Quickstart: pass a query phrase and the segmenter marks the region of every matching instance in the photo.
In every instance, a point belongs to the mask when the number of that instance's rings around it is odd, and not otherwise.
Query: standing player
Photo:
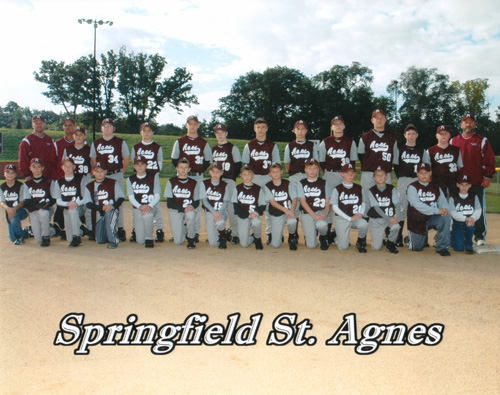
[[[155,174],[159,174],[162,169],[163,163],[163,153],[162,148],[160,145],[153,141],[154,129],[152,124],[148,122],[140,124],[140,133],[142,137],[142,141],[134,145],[131,151],[131,160],[134,161],[135,157],[140,155],[147,160],[147,173]],[[154,211],[154,222],[157,228],[155,241],[160,242],[164,242],[164,231],[163,233],[164,223],[162,213],[160,209]],[[136,236],[134,230],[132,230],[130,241],[136,241]]]
[[[229,185],[225,181],[221,180],[223,173],[223,163],[214,161],[209,168],[210,178],[199,184],[200,190],[200,199],[203,203],[203,207],[205,211],[205,224],[208,237],[208,241],[211,246],[217,246],[221,249],[227,249],[227,236],[226,229],[227,209],[229,205],[229,201],[231,194]]]
[[[153,224],[155,212],[161,210],[159,203],[161,198],[161,188],[158,173],[147,173],[147,167],[149,160],[141,155],[134,156],[134,166],[135,174],[131,176],[127,179],[127,194],[130,202],[133,207],[133,224],[136,234],[136,240],[138,244],[143,245],[147,248],[154,248],[153,236],[154,224]]]
[[[107,172],[106,177],[116,180],[122,189],[124,184],[124,174],[129,164],[129,148],[124,140],[113,135],[116,129],[113,119],[105,118],[102,122],[101,128],[103,136],[92,143],[90,155],[94,166],[98,162],[102,162],[106,163]],[[124,229],[124,209],[122,205],[119,206],[118,227],[118,236],[121,242],[126,240],[126,233]]]
[[[301,210],[302,226],[307,248],[313,249],[317,247],[317,234],[319,231],[320,249],[326,251],[329,247],[329,242],[327,237],[328,227],[327,219],[330,208],[330,196],[331,192],[325,180],[319,177],[320,165],[318,161],[312,158],[305,163],[305,170],[307,177],[299,182],[297,190],[297,196],[300,200]]]
[[[10,240],[16,245],[20,245],[24,244],[24,240],[28,238],[28,232],[22,229],[21,221],[25,219],[29,214],[28,210],[24,207],[23,183],[16,179],[17,171],[17,167],[11,163],[4,166],[4,176],[6,181],[0,185],[0,207],[4,208],[8,225],[9,235]]]
[[[215,136],[217,139],[217,144],[212,149],[212,153],[213,163],[222,163],[223,174],[222,179],[229,187],[230,196],[227,197],[230,202],[232,197],[231,195],[235,189],[236,185],[236,180],[241,168],[241,155],[238,147],[227,141],[228,132],[226,124],[217,124],[215,127]],[[227,209],[228,213],[230,228],[232,236],[232,244],[235,245],[239,244],[239,237],[237,221],[233,205],[229,204]]]
[[[373,129],[363,134],[359,140],[358,149],[358,155],[361,162],[361,168],[362,172],[361,179],[361,185],[365,192],[376,184],[373,178],[373,172],[379,167],[386,171],[388,178],[388,183],[391,184],[391,175],[393,164],[393,159],[399,155],[397,143],[397,139],[395,135],[386,131],[385,126],[387,120],[385,112],[380,109],[373,111],[371,120],[373,124]]]
[[[358,229],[358,238],[356,244],[356,248],[359,253],[366,253],[366,237],[368,229],[368,222],[363,218],[365,211],[365,204],[364,191],[361,186],[353,182],[356,174],[356,170],[352,164],[348,163],[342,167],[342,176],[344,180],[342,183],[333,189],[331,201],[332,207],[335,214],[335,224],[336,234],[335,243],[340,250],[344,250],[348,249],[350,245],[349,241],[351,228]]]
[[[19,158],[19,170],[26,180],[30,180],[33,176],[30,169],[31,163],[31,159],[36,158],[40,159],[44,163],[43,170],[43,174],[45,177],[53,179],[56,175],[58,159],[57,158],[57,149],[53,139],[44,132],[45,126],[45,121],[43,115],[34,115],[32,118],[32,124],[33,132],[24,138],[20,144],[18,156]]]
[[[168,181],[165,190],[164,195],[167,199],[167,206],[169,209],[169,214],[170,224],[173,235],[175,245],[182,245],[187,237],[187,248],[192,249],[196,248],[195,239],[197,229],[195,212],[199,204],[199,186],[196,180],[188,176],[191,170],[188,158],[182,158],[176,164],[177,175]]]
[[[443,125],[437,128],[436,137],[438,144],[428,149],[431,163],[432,175],[431,183],[441,188],[447,198],[453,193],[456,193],[457,189],[456,186],[460,170],[463,166],[460,150],[458,147],[449,144],[450,136],[450,127]]]
[[[187,134],[177,140],[174,144],[171,157],[173,165],[177,168],[177,164],[181,159],[186,158],[190,164],[190,169],[189,176],[198,182],[204,181],[204,173],[212,161],[212,152],[209,145],[205,139],[198,135],[198,131],[200,124],[197,117],[192,115],[187,118],[186,125]],[[195,242],[199,241],[198,233],[201,226],[201,205],[195,210]]]
[[[57,140],[55,142],[57,148],[58,160],[58,165],[55,179],[58,179],[64,176],[64,172],[62,169],[62,160],[64,156],[65,149],[70,146],[74,145],[74,141],[75,121],[70,117],[66,117],[63,122],[63,126],[64,136]]]
[[[471,177],[471,191],[475,193],[478,198],[481,205],[482,211],[481,217],[475,223],[475,227],[474,234],[477,245],[482,245],[487,244],[485,240],[487,229],[485,195],[485,188],[489,188],[491,179],[495,172],[496,163],[494,152],[488,139],[475,131],[476,125],[474,116],[470,113],[463,115],[461,123],[462,134],[451,139],[451,144],[460,148],[464,167],[463,172]]]
[[[243,151],[242,162],[250,168],[254,174],[253,180],[252,182],[260,186],[261,188],[271,181],[271,177],[269,175],[269,168],[272,163],[280,163],[280,156],[278,146],[273,142],[267,138],[268,125],[266,120],[262,118],[257,118],[254,123],[254,130],[256,134],[256,137],[246,144]],[[266,208],[266,233],[268,236],[267,244],[270,244],[271,240],[270,231],[270,220],[268,211]]]
[[[282,179],[283,170],[280,163],[273,163],[270,168],[269,173],[272,179],[264,188],[267,203],[269,204],[269,210],[271,221],[271,233],[272,237],[271,244],[273,248],[278,248],[282,245],[283,231],[286,223],[289,235],[288,242],[290,250],[296,250],[298,241],[297,226],[297,217],[296,213],[297,199],[296,189],[293,183],[287,180]]]
[[[409,185],[417,180],[417,165],[422,162],[430,164],[430,160],[428,151],[422,147],[417,146],[416,142],[418,137],[418,129],[412,124],[408,124],[404,130],[404,136],[406,140],[406,144],[399,147],[399,154],[394,161],[394,169],[395,173],[398,178],[398,191],[401,204],[401,211],[400,215],[398,214],[400,229],[396,242],[396,246],[403,246],[403,238],[402,233],[407,213],[408,202],[407,201],[407,189]]]

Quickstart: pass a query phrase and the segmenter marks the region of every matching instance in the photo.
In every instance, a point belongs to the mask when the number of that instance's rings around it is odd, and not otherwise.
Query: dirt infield
[[[49,248],[42,249],[31,239],[23,246],[15,246],[8,240],[6,224],[2,219],[0,230],[1,263],[0,273],[0,392],[4,394],[47,393],[252,393],[315,393],[383,394],[390,393],[464,393],[500,393],[500,255],[467,255],[453,252],[450,258],[440,257],[431,248],[419,254],[402,248],[397,256],[383,251],[362,255],[352,249],[340,253],[334,246],[327,251],[307,250],[301,237],[298,252],[289,251],[286,243],[278,251],[266,246],[263,251],[231,245],[226,252],[205,245],[205,233],[195,251],[166,242],[149,251],[127,241],[116,250],[108,250],[84,239],[84,246],[71,250],[66,242],[54,240]],[[153,345],[90,346],[88,355],[75,355],[76,350],[85,351],[84,345],[53,345],[64,316],[73,313],[62,339],[67,342],[91,330],[75,324],[81,318],[81,324],[121,324],[132,329],[130,314],[137,315],[137,324],[155,324],[158,328],[170,322],[181,328],[188,316],[196,312],[208,316],[204,333],[196,322],[185,342],[193,342],[196,327],[202,340],[219,339],[231,331],[231,323],[241,313],[229,342],[251,342],[254,334],[255,344],[241,345],[188,346],[178,344],[169,354],[153,355]],[[325,345],[338,329],[354,331],[354,343],[370,335],[361,331],[367,324],[380,324],[372,327],[372,334],[384,325],[405,324],[407,329],[399,346],[382,344],[371,355],[361,355],[355,352],[367,350],[352,344]],[[283,313],[297,313],[292,340],[284,346],[266,345],[274,320]],[[500,215],[489,215],[489,244],[500,244]],[[279,320],[276,341],[284,341],[290,327],[288,319]],[[216,328],[210,332],[206,327],[217,323],[224,327],[222,336],[217,337]],[[127,229],[130,229],[131,209],[127,202]],[[411,341],[433,343],[437,345],[410,345]],[[434,324],[444,324],[442,335]],[[338,341],[348,340],[348,335],[339,336]]]

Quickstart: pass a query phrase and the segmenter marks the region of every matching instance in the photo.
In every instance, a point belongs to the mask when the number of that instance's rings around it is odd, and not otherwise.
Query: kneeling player
[[[154,227],[154,219],[155,213],[161,210],[159,203],[161,198],[161,188],[158,173],[147,173],[147,164],[148,160],[142,155],[138,155],[134,157],[134,169],[136,173],[127,179],[127,193],[129,200],[133,207],[133,226],[135,230],[136,242],[140,245],[145,245],[146,248],[154,248],[154,243],[153,235]]]
[[[437,238],[435,246],[436,252],[443,256],[450,256],[449,250],[450,238],[450,228],[451,218],[449,214],[449,206],[446,197],[440,187],[430,183],[432,173],[429,165],[425,163],[421,163],[417,165],[417,174],[418,180],[409,185],[407,193],[409,206],[408,209],[408,225],[409,235],[407,244],[410,250],[418,251],[422,251],[426,245],[428,229],[437,229]]]
[[[107,249],[116,249],[120,241],[118,234],[118,224],[119,208],[122,204],[125,198],[123,190],[120,184],[115,180],[106,177],[107,171],[106,162],[98,161],[93,165],[92,169],[95,180],[91,182],[85,187],[84,196],[84,202],[87,208],[92,210],[92,222],[96,240],[98,244],[108,243]]]
[[[292,182],[282,179],[283,170],[279,163],[274,163],[270,166],[269,174],[273,180],[264,186],[266,199],[266,203],[269,203],[269,209],[271,224],[271,245],[275,248],[279,248],[282,243],[284,226],[287,225],[289,235],[288,242],[290,250],[296,250],[298,241],[297,228],[297,220],[295,213],[297,202],[296,190]]]
[[[371,245],[373,250],[380,250],[383,245],[383,240],[386,228],[390,228],[386,244],[386,249],[390,252],[396,254],[398,251],[395,244],[400,230],[399,216],[401,215],[401,202],[396,188],[392,185],[386,183],[387,179],[387,173],[380,168],[374,171],[374,178],[376,185],[370,188],[368,192],[368,201],[370,208],[367,213],[369,220],[369,225],[372,241]]]
[[[253,183],[254,172],[247,166],[241,168],[240,176],[244,182],[238,185],[232,195],[232,201],[235,213],[237,216],[240,244],[242,247],[247,248],[250,244],[254,243],[256,249],[261,250],[263,249],[261,238],[261,221],[259,217],[263,214],[266,206],[264,193],[259,185]],[[253,235],[249,234],[251,229],[253,230]]]
[[[187,248],[192,249],[196,248],[195,238],[197,230],[196,223],[196,209],[199,205],[199,191],[198,182],[194,179],[188,176],[191,169],[189,162],[185,157],[177,162],[176,170],[178,175],[170,179],[167,183],[164,194],[167,199],[167,206],[169,209],[169,214],[170,224],[173,235],[175,245],[182,245],[187,237]]]
[[[341,173],[344,181],[333,189],[331,202],[335,216],[335,226],[336,234],[335,243],[340,250],[345,250],[349,248],[350,228],[358,229],[358,237],[356,245],[356,249],[361,253],[366,253],[366,236],[368,228],[368,223],[363,217],[365,211],[364,194],[360,185],[353,183],[356,173],[355,169],[351,163],[343,165]]]
[[[317,233],[319,233],[320,245],[321,250],[327,250],[329,246],[327,235],[328,227],[327,219],[330,208],[330,191],[325,180],[319,177],[320,165],[316,159],[310,159],[306,161],[304,170],[307,177],[299,182],[297,189],[297,195],[300,200],[302,224],[304,234],[307,247],[312,249],[317,247]]]

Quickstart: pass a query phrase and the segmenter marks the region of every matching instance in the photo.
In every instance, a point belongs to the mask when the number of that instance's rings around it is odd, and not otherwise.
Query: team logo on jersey
[[[226,161],[228,158],[228,154],[225,152],[221,151],[217,151],[213,153],[213,161]]]
[[[332,147],[328,149],[327,154],[329,156],[333,159],[340,158],[338,159],[342,159],[346,157],[347,155],[346,151],[343,149],[335,149]]]
[[[97,192],[97,200],[104,200],[108,199],[109,195],[107,191],[102,189]]]
[[[391,206],[391,199],[388,197],[384,197],[377,194],[376,193],[376,197],[380,207],[387,207]]]
[[[348,194],[350,193],[341,192],[341,193],[339,196],[339,201],[346,205],[349,204],[354,205],[359,203],[360,197],[354,193]]]
[[[416,164],[420,163],[421,160],[420,155],[416,154],[411,154],[405,151],[405,152],[402,153],[401,158],[405,163],[409,163]]]
[[[307,159],[311,156],[311,152],[307,149],[299,149],[296,147],[292,149],[291,156],[292,156],[297,159]]]
[[[436,153],[434,157],[434,159],[436,162],[441,164],[446,163],[450,163],[454,161],[454,158],[452,154],[446,153],[442,154],[440,153]]]
[[[255,161],[264,160],[268,160],[269,158],[269,153],[265,151],[259,151],[255,149],[253,149],[250,154],[251,158],[255,160]]]
[[[219,201],[223,198],[222,193],[214,189],[211,188],[213,187],[209,187],[206,191],[207,197],[208,200],[215,201]]]
[[[139,148],[137,152],[137,156],[141,156],[145,157],[145,158],[150,160],[154,159],[155,155],[155,154],[153,151],[149,150],[144,150],[143,148]]]
[[[322,195],[322,191],[320,188],[316,187],[311,187],[307,185],[305,185],[304,188],[304,193],[306,197],[318,197]]]
[[[74,186],[70,186],[62,185],[61,188],[61,195],[64,196],[75,196],[77,193],[78,188]]]
[[[115,150],[114,146],[112,145],[105,145],[101,143],[99,143],[96,150],[100,155],[113,154]]]
[[[31,196],[36,199],[37,198],[44,198],[46,195],[46,191],[42,188],[38,188],[36,189],[32,187],[30,187],[29,190]]]
[[[85,163],[85,158],[81,156],[77,156],[69,155],[70,158],[72,158],[75,164],[76,165],[80,165]]]
[[[4,193],[3,194],[6,202],[12,202],[16,203],[12,206],[14,207],[17,206],[17,201],[18,203],[19,196],[17,192],[12,192],[4,191]]]
[[[251,195],[245,195],[245,194],[242,190],[238,195],[238,201],[243,204],[247,204],[250,205],[254,204],[256,200],[255,196]]]
[[[287,191],[278,191],[274,189],[270,192],[272,192],[275,201],[280,202],[289,200],[288,193]]]
[[[189,188],[181,188],[180,186],[176,185],[173,189],[172,191],[173,195],[177,198],[190,198],[191,196],[191,190],[190,192]]]
[[[389,147],[387,143],[384,142],[378,143],[376,141],[372,141],[372,142],[370,145],[370,149],[375,152],[387,152],[389,151]]]
[[[148,194],[150,190],[150,186],[149,188],[148,184],[141,184],[136,181],[132,183],[132,189],[134,192],[134,194]]]
[[[426,191],[419,189],[418,191],[418,195],[419,199],[423,202],[435,202],[437,199],[436,195],[431,191]]]
[[[191,146],[187,144],[185,144],[182,149],[183,152],[187,155],[199,155],[201,152],[201,148],[195,145],[196,146]]]
[[[459,212],[467,216],[471,216],[473,214],[474,210],[474,209],[473,205],[469,204],[465,204],[457,203],[455,208],[457,212]]]

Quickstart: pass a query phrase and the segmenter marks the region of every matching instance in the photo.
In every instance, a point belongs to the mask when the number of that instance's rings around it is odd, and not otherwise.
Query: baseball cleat
[[[356,245],[357,246],[355,246],[359,253],[367,253],[366,244],[366,238],[360,239],[362,238],[358,238]]]
[[[465,253],[468,254],[475,254],[475,252],[473,248],[472,247],[468,247],[465,249]]]
[[[24,242],[23,238],[19,238],[14,241],[14,245],[23,245],[24,243]]]
[[[326,234],[325,236],[321,236],[319,237],[320,245],[320,249],[324,251],[328,250],[329,246],[328,240]]]
[[[118,230],[118,237],[121,242],[127,241],[126,240],[126,230],[125,232],[124,228],[119,227]]]
[[[226,232],[226,238],[227,242],[231,242],[232,240],[232,231],[231,229],[227,229]]]
[[[48,236],[42,236],[42,240],[40,246],[43,247],[48,247],[50,244],[50,237]]]
[[[195,238],[187,238],[187,247],[188,249],[192,249],[196,248],[196,245]]]
[[[131,233],[130,242],[136,242],[136,236],[135,229],[132,229]]]
[[[152,240],[145,240],[145,248],[154,248],[154,241]]]
[[[476,242],[477,246],[481,246],[486,245],[486,243],[484,239],[478,239]]]
[[[438,250],[435,252],[439,254],[439,255],[444,257],[445,256],[451,256],[450,252],[446,249],[441,249],[443,250]]]
[[[219,240],[219,244],[218,248],[221,249],[227,249],[227,240],[224,238],[220,238]]]
[[[238,236],[233,236],[232,239],[231,244],[233,245],[237,245],[241,242],[240,241]]]
[[[267,236],[266,245],[270,245],[272,241],[272,234],[268,233],[270,234],[267,234]]]
[[[164,242],[165,238],[165,237],[164,233],[162,229],[157,229],[156,233],[156,237],[155,241],[160,243]]]
[[[395,243],[390,241],[387,241],[386,246],[386,250],[390,252],[390,253],[397,254],[399,252],[397,248],[396,247]]]
[[[70,244],[69,243],[69,247],[79,247],[77,246],[81,245],[81,237],[77,236],[73,236],[73,238]]]

